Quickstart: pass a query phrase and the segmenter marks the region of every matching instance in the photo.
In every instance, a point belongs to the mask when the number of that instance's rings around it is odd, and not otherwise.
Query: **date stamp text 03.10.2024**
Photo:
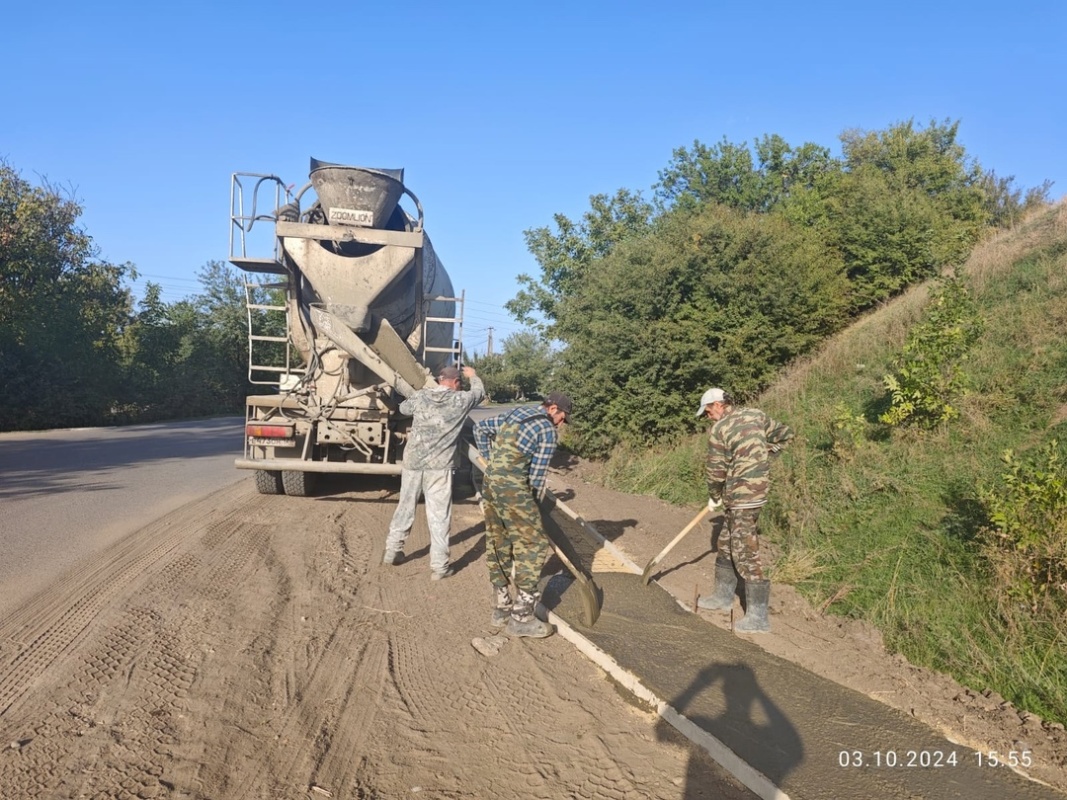
[[[838,766],[845,768],[953,768],[969,762],[980,767],[1002,767],[1026,769],[1032,766],[1032,756],[1030,750],[994,751],[965,750],[960,753],[953,749],[908,749],[902,750],[889,749],[872,751],[852,750],[841,750],[838,754]]]

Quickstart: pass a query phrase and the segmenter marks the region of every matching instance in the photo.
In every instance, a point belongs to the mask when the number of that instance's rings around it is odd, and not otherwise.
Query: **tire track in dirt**
[[[661,735],[684,749],[679,737],[657,731],[654,715],[628,706],[602,678],[559,637],[542,641],[511,640],[496,659],[481,658],[468,644],[473,635],[489,634],[490,591],[483,561],[473,561],[450,580],[431,584],[423,551],[406,550],[421,554],[398,567],[373,570],[367,577],[366,594],[377,593],[374,602],[390,635],[389,682],[382,695],[382,728],[363,757],[352,792],[341,796],[399,796],[432,790],[420,781],[431,782],[433,797],[556,798],[562,796],[585,798],[680,797],[677,775],[660,765],[664,746],[657,741]],[[456,506],[454,528],[462,530],[480,524],[476,506]],[[600,707],[606,694],[611,709],[607,719],[582,706]],[[425,540],[420,519],[411,535],[416,542]],[[587,690],[590,677],[599,684],[595,700]],[[716,768],[700,761],[702,772],[709,775]],[[453,563],[466,561],[453,546]],[[656,732],[634,736],[640,728]]]
[[[340,664],[335,656],[323,662],[323,673],[337,675],[344,683],[309,693],[310,702],[307,710],[312,716],[321,715],[324,704],[329,710],[322,720],[315,741],[315,760],[310,785],[325,789],[340,797],[378,797],[374,784],[367,785],[363,776],[367,766],[365,757],[358,757],[370,749],[378,720],[389,713],[384,698],[391,669],[393,647],[387,623],[388,615],[381,611],[381,595],[374,580],[368,581],[369,565],[381,557],[380,546],[391,517],[392,507],[376,503],[362,507],[363,515],[351,515],[340,511],[332,514],[334,550],[320,549],[314,559],[317,574],[324,575],[324,588],[342,598],[344,613],[353,620],[342,632],[336,647],[326,648],[345,657]],[[364,637],[358,657],[353,658],[350,651],[358,637]],[[360,524],[349,526],[349,518],[357,518]]]
[[[217,514],[216,504],[225,504],[233,490],[227,489],[196,505],[192,518],[184,527],[165,519],[150,526],[61,578],[48,593],[39,595],[0,625],[0,721],[18,700],[23,689],[41,678],[54,663],[70,650],[103,610],[151,573],[154,567],[175,553],[185,542],[187,529]],[[240,514],[240,510],[234,510],[229,517]]]
[[[64,614],[58,602],[50,611],[54,620],[33,643],[47,656],[60,651],[65,657],[20,659],[23,674],[35,662],[64,667],[72,674],[67,681],[57,681],[46,694],[41,721],[19,740],[32,752],[32,758],[0,761],[0,786],[12,785],[28,798],[54,792],[62,796],[155,797],[167,786],[161,782],[162,769],[149,756],[162,751],[169,740],[169,721],[182,713],[182,700],[197,677],[198,663],[188,656],[190,640],[201,627],[186,597],[222,597],[231,578],[254,554],[263,529],[236,521],[242,512],[239,507],[208,524],[195,552],[175,551],[196,542],[194,534],[204,520],[204,513],[195,511],[155,547],[158,526],[151,526],[117,547],[118,553],[108,557],[84,587],[77,580],[71,589],[73,614]],[[76,644],[77,632],[85,626],[86,609],[92,609],[94,631]],[[143,588],[111,609],[106,606],[139,580]],[[13,706],[2,716],[5,731],[21,724]]]
[[[430,582],[425,523],[421,516],[407,544],[408,560],[396,568],[380,566],[381,549],[394,505],[381,502],[381,488],[309,499],[255,495],[249,480],[190,505],[128,538],[17,611],[1,628],[0,683],[8,699],[0,717],[0,741],[17,743],[0,751],[0,798],[160,798],[210,800],[316,796],[314,787],[337,798],[395,797],[419,789],[425,797],[680,797],[682,777],[698,757],[676,733],[660,733],[651,714],[627,706],[599,673],[559,637],[541,642],[511,641],[498,659],[483,659],[468,643],[488,631],[489,594],[476,504],[455,506],[453,558],[460,571],[448,581]]]
[[[369,537],[359,531],[352,537],[346,529],[344,507],[306,500],[299,526],[277,531],[270,568],[279,576],[274,590],[246,588],[249,601],[269,596],[273,606],[260,621],[242,628],[260,632],[252,637],[246,654],[264,684],[254,704],[234,686],[221,693],[226,699],[221,715],[255,738],[228,741],[226,757],[210,759],[217,766],[227,767],[201,777],[220,795],[237,798],[291,795],[294,786],[344,786],[352,783],[355,766],[351,754],[361,750],[365,738],[372,734],[387,658],[386,638],[355,604],[370,555]]]

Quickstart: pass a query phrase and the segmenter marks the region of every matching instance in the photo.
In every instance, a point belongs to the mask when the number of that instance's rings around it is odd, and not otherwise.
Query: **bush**
[[[981,488],[979,496],[991,525],[982,531],[985,550],[1000,585],[998,595],[1009,599],[1012,604],[1001,609],[1009,620],[1020,602],[1025,603],[1031,612],[1057,614],[1067,606],[1067,471],[1057,441],[1052,439],[1032,464],[1021,460],[1011,451],[1006,451],[1002,457],[1006,470],[1001,476],[1002,486]]]
[[[856,414],[844,403],[839,403],[835,406],[833,417],[830,423],[831,446],[830,451],[835,458],[841,461],[851,461],[860,445],[866,438],[867,423],[865,417]]]
[[[895,372],[884,377],[883,381],[891,399],[890,409],[879,417],[881,421],[892,426],[914,425],[932,427],[956,418],[960,413],[954,405],[965,390],[965,376],[961,365],[969,350],[981,335],[984,325],[976,305],[961,279],[955,276],[946,280],[934,297],[925,319],[910,332],[901,354],[894,361]]]

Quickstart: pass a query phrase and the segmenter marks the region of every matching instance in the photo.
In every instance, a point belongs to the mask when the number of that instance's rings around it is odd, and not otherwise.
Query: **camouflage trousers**
[[[496,587],[507,587],[513,581],[518,591],[536,597],[541,571],[552,547],[543,531],[540,511],[525,480],[520,481],[507,479],[495,481],[488,475],[482,489],[482,507],[485,518],[486,534],[486,559],[492,584]]]
[[[739,576],[746,581],[762,580],[764,576],[759,551],[758,519],[762,509],[761,508],[727,509],[725,537],[720,537],[720,556],[725,555],[731,559]]]
[[[415,519],[418,500],[421,495],[425,497],[425,508],[430,540],[430,567],[432,571],[443,572],[449,565],[449,539],[452,509],[452,468],[432,470],[402,470],[400,496],[390,526],[385,548],[388,553],[402,550]]]

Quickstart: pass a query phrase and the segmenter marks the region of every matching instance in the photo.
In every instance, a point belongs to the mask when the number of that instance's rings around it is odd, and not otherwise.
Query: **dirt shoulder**
[[[430,581],[427,532],[421,512],[399,567],[381,565],[382,549],[399,484],[383,478],[335,483],[315,498],[257,496],[250,478],[170,514],[89,560],[0,621],[0,798],[174,798],[178,800],[229,800],[259,798],[648,798],[752,797],[708,756],[648,710],[634,705],[565,639],[510,640],[496,657],[486,659],[471,646],[472,636],[488,636],[491,595],[484,559],[483,522],[477,503],[464,501],[454,508],[452,557],[458,574],[439,583]]]
[[[1033,767],[1025,771],[1029,776],[1067,793],[1067,736],[1063,726],[1020,711],[992,691],[976,691],[962,686],[949,677],[908,663],[903,657],[887,652],[878,631],[865,623],[822,614],[789,585],[772,585],[771,610],[772,635],[746,637],[767,651],[802,666],[815,673],[910,714],[957,743],[973,749],[1002,753],[1029,751]],[[627,495],[608,490],[596,483],[596,466],[568,456],[557,463],[550,482],[561,497],[642,568],[687,525],[700,508],[679,508],[649,497]],[[688,536],[657,566],[657,581],[683,603],[693,605],[698,594],[709,592],[713,584],[715,554],[710,549],[710,525],[706,523]],[[729,629],[730,615],[699,612],[710,623]],[[735,604],[735,615],[741,616],[740,604]]]

